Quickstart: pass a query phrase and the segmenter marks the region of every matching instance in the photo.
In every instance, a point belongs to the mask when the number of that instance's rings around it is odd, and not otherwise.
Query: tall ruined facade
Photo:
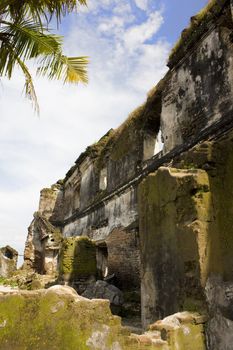
[[[125,293],[136,292],[141,295],[141,315],[144,328],[159,319],[182,310],[205,312],[209,315],[206,327],[207,348],[213,350],[231,349],[233,342],[233,134],[233,0],[212,1],[198,16],[192,18],[190,27],[184,31],[179,42],[170,55],[168,64],[169,70],[166,75],[148,95],[147,101],[130,115],[126,121],[116,130],[111,130],[96,143],[90,146],[79,157],[64,179],[50,188],[42,190],[39,209],[30,225],[25,251],[25,265],[40,274],[49,274],[57,271],[62,259],[61,248],[64,237],[86,237],[95,244],[96,264],[92,271],[95,278],[106,278],[113,275],[115,285]],[[92,246],[86,242],[87,255],[93,256]],[[76,265],[74,255],[72,265]],[[78,248],[69,251],[78,252]]]

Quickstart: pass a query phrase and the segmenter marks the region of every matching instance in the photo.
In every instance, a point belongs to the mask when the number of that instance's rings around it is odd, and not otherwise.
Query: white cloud
[[[126,16],[128,14],[132,14],[132,12],[131,7],[129,3],[117,2],[114,8],[113,9],[113,13],[116,14],[123,16]]]
[[[123,28],[125,23],[124,19],[123,17],[115,16],[110,19],[106,19],[98,26],[98,30],[101,32],[106,34],[110,36],[114,33],[115,35],[118,31],[118,30]]]
[[[148,8],[148,0],[135,0],[135,3],[138,8],[144,11],[146,11]]]
[[[139,46],[139,45],[152,38],[155,33],[156,35],[156,33],[162,24],[163,23],[163,19],[162,15],[160,11],[155,11],[154,13],[150,14],[148,20],[143,23],[142,24],[133,26],[128,29],[124,35],[125,46],[126,46],[131,49]]]
[[[0,141],[0,246],[10,244],[22,253],[27,232],[33,213],[37,208],[40,189],[50,185],[65,175],[69,168],[86,146],[96,141],[111,128],[117,127],[127,116],[127,114],[144,101],[146,93],[163,75],[166,69],[165,64],[169,46],[165,40],[155,40],[154,36],[163,22],[162,14],[159,10],[152,12],[144,18],[143,22],[137,18],[130,5],[124,1],[92,0],[87,11],[71,18],[71,29],[66,38],[66,52],[70,55],[81,55],[86,54],[90,56],[91,62],[89,69],[90,73],[90,82],[88,86],[64,86],[59,82],[49,82],[45,79],[36,79],[35,83],[41,109],[40,119],[34,115],[29,102],[21,96],[21,88],[24,82],[21,76],[17,71],[12,81],[3,80],[0,89],[0,114],[1,120]]]

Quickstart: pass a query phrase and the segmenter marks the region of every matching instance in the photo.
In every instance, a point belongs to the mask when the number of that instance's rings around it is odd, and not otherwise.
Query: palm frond
[[[14,21],[19,21],[23,18],[27,17],[31,17],[38,22],[40,21],[41,17],[43,17],[49,21],[53,16],[60,22],[61,18],[72,11],[77,7],[77,4],[83,5],[87,5],[86,0],[1,0],[0,7],[0,13],[7,13],[10,17],[14,19]]]
[[[47,25],[53,16],[59,22],[61,17],[72,11],[77,4],[86,5],[86,0],[0,0],[0,76],[6,76],[10,79],[12,75],[15,65],[19,65],[25,77],[25,93],[32,101],[37,112],[39,111],[37,99],[31,75],[26,64],[27,60],[34,59],[39,66],[37,73],[50,79],[62,79],[64,83],[76,83],[81,82],[88,83],[87,71],[88,57],[68,57],[62,54],[62,37],[57,35],[50,34]],[[44,19],[47,24],[43,24]]]
[[[37,97],[34,86],[32,77],[25,63],[21,60],[19,56],[17,56],[14,49],[8,42],[4,42],[3,51],[4,55],[5,66],[5,70],[9,78],[11,77],[12,72],[15,65],[18,64],[22,71],[25,77],[25,86],[24,84],[25,92],[25,96],[31,100],[33,104],[36,113],[39,114],[39,106]],[[0,77],[1,75],[1,70],[2,66],[1,64],[0,71]],[[2,57],[2,53],[1,51],[1,55]]]
[[[88,81],[87,70],[87,66],[89,62],[87,56],[79,57],[69,57],[59,54],[52,57],[46,57],[41,61],[41,65],[38,69],[38,74],[43,76],[47,75],[50,80],[57,79],[61,79],[65,83],[76,83],[80,82],[87,83]]]
[[[2,21],[3,26],[0,29],[0,35],[3,39],[0,47],[1,51],[0,75],[7,74],[10,79],[14,64],[9,65],[7,62],[6,47],[4,50],[4,43],[8,43],[8,47],[14,47],[15,55],[23,61],[34,58],[39,59],[40,67],[37,72],[42,75],[46,75],[51,79],[61,79],[65,82],[75,83],[80,82],[87,83],[88,80],[87,75],[87,71],[88,57],[67,57],[62,54],[61,44],[62,42],[61,37],[56,35],[46,34],[40,31],[40,25],[28,20],[18,23],[14,23],[7,21]]]
[[[2,27],[0,27],[0,34],[10,37],[12,47],[13,47],[19,57],[23,59],[29,59],[38,57],[40,55],[50,55],[61,51],[62,37],[55,35],[45,33],[45,29],[41,31],[41,27],[39,24],[29,20],[23,20],[20,22],[16,22],[2,21]]]
[[[20,67],[24,74],[25,78],[25,96],[29,98],[32,102],[36,113],[39,115],[39,106],[37,97],[34,86],[32,77],[25,63],[17,57],[17,61]]]

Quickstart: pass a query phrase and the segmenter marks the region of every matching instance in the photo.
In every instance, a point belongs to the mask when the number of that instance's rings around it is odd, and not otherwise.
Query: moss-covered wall
[[[211,350],[226,349],[233,343],[232,329],[233,325],[233,315],[232,311],[233,299],[233,277],[232,273],[233,259],[233,215],[233,179],[232,175],[233,171],[233,131],[230,131],[222,137],[211,141],[207,141],[195,147],[178,158],[173,160],[173,164],[180,167],[186,167],[192,163],[192,167],[206,169],[209,179],[209,185],[212,201],[212,209],[213,215],[211,220],[209,220],[207,229],[208,233],[208,246],[207,253],[208,259],[205,266],[205,292],[208,303],[211,319],[208,324],[207,331],[209,342],[209,347]],[[203,207],[202,211],[207,211],[207,207]]]
[[[210,197],[208,177],[204,170],[186,170],[161,167],[155,174],[150,175],[140,184],[138,193],[139,215],[139,229],[141,250],[142,278],[141,286],[142,294],[142,317],[144,325],[180,310],[196,310],[204,308],[204,297],[202,287],[202,281],[206,278],[207,250],[208,243],[206,226],[211,219],[212,214],[208,211],[210,203]]]
[[[233,179],[232,175],[233,167],[233,131],[230,131],[222,137],[209,141],[204,142],[173,160],[173,165],[179,167],[186,168],[190,167],[195,168],[202,168],[207,172],[209,180],[209,186],[211,194],[213,210],[213,219],[209,222],[208,229],[210,233],[208,273],[221,274],[226,281],[232,280],[232,271],[231,267],[233,263],[233,258],[232,254],[233,246],[233,219],[231,214],[233,211],[232,197],[233,199]],[[203,210],[207,210],[206,206]]]
[[[119,126],[116,130],[112,129],[97,142],[90,146],[80,155],[75,164],[67,173],[64,182],[63,209],[63,220],[72,219],[88,207],[101,201],[102,198],[112,192],[119,186],[125,184],[137,174],[142,166],[144,155],[144,139],[148,137],[148,134],[155,139],[159,131],[160,125],[161,99],[161,91],[148,95],[147,101],[130,114],[123,124]],[[102,169],[105,169],[107,177],[106,189],[100,189],[100,178]]]
[[[152,325],[154,329],[142,335],[132,334],[126,329],[121,326],[119,317],[111,315],[108,300],[89,300],[78,296],[74,290],[69,287],[55,286],[46,290],[40,290],[32,292],[25,291],[17,292],[10,294],[0,294],[0,350],[24,350],[28,349],[39,350],[149,350],[204,350],[203,327],[203,321],[199,322],[200,316],[190,314],[180,315],[174,315],[171,319],[175,324],[170,329],[172,334],[169,335],[166,340],[162,339],[165,333],[162,329],[167,327],[167,321],[163,322],[163,327],[159,329],[157,325]]]
[[[212,0],[204,11],[192,20],[191,26],[182,36],[184,48],[179,44],[173,52],[169,64],[173,67],[158,86],[148,96],[147,102],[130,115],[128,119],[116,130],[112,130],[98,142],[87,148],[67,174],[63,185],[42,191],[40,210],[41,214],[63,226],[63,232],[66,236],[85,234],[95,240],[106,239],[110,233],[118,227],[122,227],[124,232],[117,239],[125,238],[126,227],[137,222],[137,202],[139,206],[142,267],[143,324],[181,309],[202,310],[206,308],[206,301],[213,321],[207,330],[211,340],[215,337],[211,350],[220,350],[215,347],[218,342],[224,348],[231,338],[229,328],[233,321],[232,308],[233,303],[232,252],[233,247],[232,196],[232,136],[204,143],[181,155],[180,159],[173,159],[173,168],[161,168],[154,174],[149,175],[139,186],[139,196],[137,201],[136,188],[130,185],[129,180],[136,175],[147,166],[143,161],[143,145],[145,138],[149,135],[155,136],[161,125],[163,141],[165,145],[164,153],[178,150],[177,145],[186,146],[190,140],[203,135],[203,131],[217,122],[230,120],[232,113],[233,87],[233,62],[232,27],[232,0]],[[94,251],[88,243],[92,258],[87,261],[87,245],[83,246],[83,257],[76,238],[64,241],[61,257],[60,273],[63,280],[73,280],[95,274],[96,270]],[[34,221],[29,231],[27,260],[36,262],[33,267],[41,263],[44,249],[40,242],[40,232]],[[127,261],[127,252],[116,261],[116,249],[109,240],[111,271],[119,270],[119,261]],[[107,171],[107,187],[104,191],[99,188],[99,178],[103,166]],[[120,193],[113,192],[123,184],[129,187]],[[218,300],[217,293],[221,294],[223,302]],[[221,332],[226,335],[226,342],[221,336]],[[127,239],[125,244],[131,247]],[[112,198],[105,198],[110,193]],[[139,252],[135,249],[134,254]]]
[[[201,143],[173,160],[172,164],[173,168],[161,168],[154,174],[149,175],[139,186],[139,207],[140,237],[142,260],[142,312],[144,325],[155,319],[179,310],[208,310],[210,320],[207,324],[208,346],[210,350],[229,349],[233,341],[232,331],[233,323],[232,307],[233,303],[233,277],[232,273],[233,259],[233,223],[232,219],[233,207],[233,131],[229,131],[222,137]]]
[[[60,278],[65,281],[75,282],[83,278],[87,278],[93,276],[95,277],[97,273],[96,256],[96,250],[95,243],[91,241],[88,237],[70,237],[63,240],[62,246],[60,254],[59,271]]]
[[[67,350],[109,349],[108,348],[114,349],[113,344],[121,350],[120,343],[122,340],[120,323],[119,319],[111,314],[107,301],[92,301],[75,296],[75,292],[70,291],[63,287],[58,287],[58,291],[53,289],[46,291],[28,292],[24,292],[14,295],[8,295],[0,296],[0,350],[21,350],[25,349],[42,350],[54,349]]]

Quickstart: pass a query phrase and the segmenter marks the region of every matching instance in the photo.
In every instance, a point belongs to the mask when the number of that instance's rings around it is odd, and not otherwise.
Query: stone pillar
[[[203,288],[206,278],[208,262],[208,245],[207,232],[208,224],[212,219],[210,209],[210,194],[208,184],[208,176],[204,170],[188,170],[174,169],[162,167],[155,173],[150,175],[140,184],[138,193],[139,211],[139,228],[141,251],[142,276],[141,285],[142,319],[144,327],[158,319],[163,318],[178,311],[187,309],[191,311],[204,308],[204,297]]]

